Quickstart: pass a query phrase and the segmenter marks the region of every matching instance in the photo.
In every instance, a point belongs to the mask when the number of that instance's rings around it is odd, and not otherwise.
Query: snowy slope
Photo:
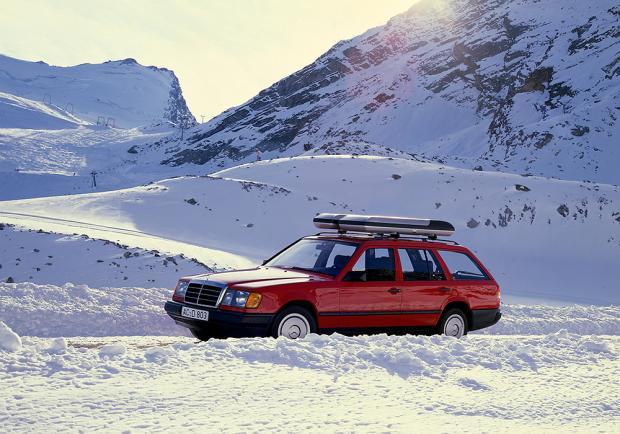
[[[0,129],[9,128],[16,128],[53,130],[70,128],[74,128],[81,124],[86,123],[63,109],[36,101],[31,100],[2,92],[0,92]]]
[[[175,285],[179,274],[189,275],[212,271],[209,267],[181,255],[170,255],[154,250],[147,250],[131,248],[104,240],[96,240],[83,235],[71,235],[57,234],[38,231],[23,231],[0,223],[0,281],[47,283],[59,285],[69,282],[94,286],[112,286],[120,287],[131,286],[171,288]]]
[[[620,252],[620,193],[615,186],[554,180],[497,173],[466,170],[408,160],[381,157],[319,156],[266,161],[232,168],[207,177],[189,177],[166,180],[146,186],[112,192],[4,202],[0,203],[0,220],[60,232],[77,232],[139,246],[145,240],[139,236],[127,241],[128,234],[144,233],[159,237],[160,243],[167,239],[200,245],[246,257],[257,263],[300,236],[316,232],[310,221],[317,212],[350,212],[415,216],[447,219],[457,227],[455,239],[472,248],[500,282],[504,299],[518,301],[537,299],[599,304],[620,303],[615,269]],[[220,266],[236,266],[228,261],[239,256],[223,257],[218,253]]]
[[[43,130],[10,128],[0,129],[0,200],[27,198],[110,190],[141,184],[185,172],[171,168],[167,170],[156,163],[153,165],[144,160],[139,163],[131,150],[136,145],[157,139],[170,134],[173,130],[168,127],[120,129],[86,125],[75,128],[58,130]],[[97,186],[93,188],[92,171],[97,172]]]
[[[337,44],[311,64],[267,88],[241,106],[231,108],[210,121],[191,130],[182,143],[175,136],[142,148],[145,154],[159,152],[164,165],[206,165],[212,169],[252,160],[257,149],[267,157],[297,155],[308,152],[350,153],[353,146],[363,150],[364,146],[388,147],[464,167],[533,174],[568,179],[620,184],[617,165],[620,160],[618,109],[620,102],[620,80],[618,26],[619,8],[615,0],[588,2],[577,0],[420,0],[408,11],[355,38]]]
[[[84,64],[68,67],[51,66],[43,62],[29,62],[0,55],[0,91],[36,101],[40,101],[57,110],[63,110],[91,123],[96,123],[100,117],[105,118],[105,123],[112,123],[116,126],[126,128],[148,125],[165,121],[175,124],[185,123],[194,125],[195,119],[187,107],[177,78],[173,72],[167,69],[141,65],[132,59],[106,62],[102,64]],[[4,124],[0,115],[0,128]]]

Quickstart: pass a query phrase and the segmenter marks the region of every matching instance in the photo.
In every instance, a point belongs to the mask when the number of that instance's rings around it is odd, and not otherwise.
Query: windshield
[[[357,244],[331,240],[302,239],[269,261],[264,265],[285,268],[293,268],[336,276],[349,261],[351,257],[357,248]]]

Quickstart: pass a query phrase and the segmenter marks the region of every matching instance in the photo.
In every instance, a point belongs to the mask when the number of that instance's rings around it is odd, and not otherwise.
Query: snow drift
[[[7,326],[4,322],[0,321],[0,350],[9,351],[18,351],[21,347],[22,344],[21,339],[12,329]]]

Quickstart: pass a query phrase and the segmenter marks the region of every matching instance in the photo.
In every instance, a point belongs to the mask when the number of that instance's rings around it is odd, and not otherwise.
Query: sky
[[[174,70],[179,78],[188,105],[198,120],[207,120],[226,109],[244,102],[273,83],[313,61],[338,41],[356,36],[370,28],[384,24],[393,16],[408,9],[417,0],[138,0],[27,0],[0,0],[0,53],[25,60],[42,60],[53,65],[63,66],[132,58],[145,65],[154,65]]]

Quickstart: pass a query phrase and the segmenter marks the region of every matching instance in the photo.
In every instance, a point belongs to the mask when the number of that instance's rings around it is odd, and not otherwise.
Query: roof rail
[[[434,237],[431,235],[427,236],[404,235],[396,233],[374,233],[350,231],[338,231],[336,232],[319,232],[313,235],[316,236],[326,235],[331,236],[347,236],[372,239],[397,239],[414,240],[426,242],[436,242],[449,243],[455,245],[460,245],[459,243],[453,240]]]

